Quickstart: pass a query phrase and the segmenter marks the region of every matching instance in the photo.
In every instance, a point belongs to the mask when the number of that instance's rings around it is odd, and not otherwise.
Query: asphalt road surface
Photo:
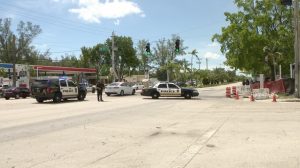
[[[0,168],[203,168],[300,168],[300,105],[296,102],[285,103],[281,102],[274,103],[269,100],[251,102],[247,99],[236,100],[225,98],[225,86],[199,89],[200,96],[189,100],[181,98],[162,98],[155,100],[138,94],[131,96],[104,96],[104,102],[97,102],[95,94],[89,93],[86,100],[81,102],[71,100],[57,104],[50,102],[39,104],[32,98],[13,100],[0,99]]]

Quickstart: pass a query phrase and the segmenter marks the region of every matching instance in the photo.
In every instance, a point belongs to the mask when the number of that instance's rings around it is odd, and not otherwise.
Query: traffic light
[[[287,6],[291,6],[292,4],[292,0],[281,0],[281,4]]]
[[[146,53],[149,54],[151,53],[150,47],[150,43],[147,43],[146,46]]]
[[[178,38],[175,43],[175,52],[178,53],[179,53],[180,49],[180,40]]]

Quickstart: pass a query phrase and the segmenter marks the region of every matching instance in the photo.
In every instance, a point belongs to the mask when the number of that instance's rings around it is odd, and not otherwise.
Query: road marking
[[[211,127],[203,134],[192,144],[171,163],[170,167],[173,168],[185,168],[194,158],[206,145],[214,136],[220,129],[231,117],[230,115],[228,118],[227,118],[223,121],[221,123],[219,122],[213,126]]]

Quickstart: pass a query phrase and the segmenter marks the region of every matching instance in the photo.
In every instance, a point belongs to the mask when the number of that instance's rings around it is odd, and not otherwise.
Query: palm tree
[[[199,70],[200,68],[201,60],[198,56],[198,54],[197,56],[198,52],[195,48],[193,51],[188,54],[191,54],[192,55],[191,60],[191,82],[194,83],[192,82],[193,78],[193,56],[194,56],[198,59],[199,65]]]
[[[264,52],[266,56],[265,57],[265,61],[268,65],[270,68],[271,72],[271,76],[272,80],[275,80],[276,78],[276,65],[279,63],[282,58],[282,54],[281,52],[277,52],[277,49],[275,47],[271,47],[265,46],[263,49]]]

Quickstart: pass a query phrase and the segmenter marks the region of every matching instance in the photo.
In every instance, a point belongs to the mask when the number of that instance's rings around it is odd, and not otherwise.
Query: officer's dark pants
[[[103,101],[102,96],[102,91],[97,91],[97,100],[99,101]]]

